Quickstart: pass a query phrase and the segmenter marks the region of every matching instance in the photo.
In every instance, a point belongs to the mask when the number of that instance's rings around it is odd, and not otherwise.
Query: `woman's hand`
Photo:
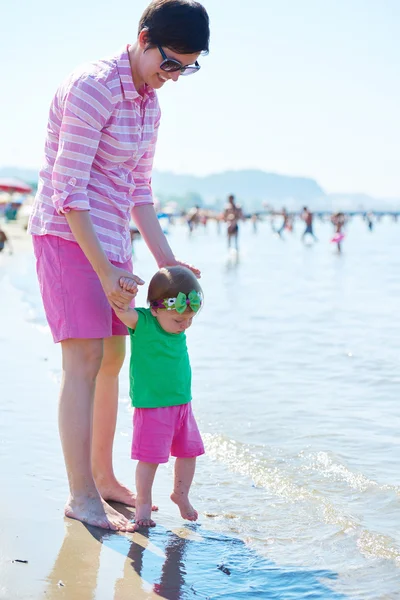
[[[201,271],[194,266],[185,262],[177,260],[178,259],[173,259],[164,264],[160,266],[160,268],[164,267],[173,266],[182,266],[187,268],[192,271],[195,276],[199,279],[201,278]]]
[[[100,277],[100,281],[109,303],[114,309],[126,310],[126,306],[130,304],[131,300],[136,296],[138,289],[137,285],[143,285],[144,281],[137,276],[113,265],[110,265],[110,269],[107,274]],[[120,278],[126,278],[131,282],[130,291],[123,290],[120,284]]]
[[[198,279],[201,275],[200,270],[193,266],[175,259],[166,237],[163,232],[153,206],[149,204],[135,206],[132,210],[132,217],[143,238],[154,257],[159,267],[175,266],[180,265],[189,268]]]

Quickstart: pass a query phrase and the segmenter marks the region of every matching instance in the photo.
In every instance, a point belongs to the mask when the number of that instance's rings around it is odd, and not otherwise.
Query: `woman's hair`
[[[159,46],[168,48],[180,54],[192,54],[197,52],[208,53],[210,33],[209,26],[209,17],[204,7],[198,2],[194,0],[152,0],[140,19],[138,33],[147,28],[149,47]]]
[[[197,278],[188,268],[182,266],[162,267],[152,278],[149,285],[147,301],[150,305],[154,302],[168,298],[174,298],[181,292],[187,295],[194,290],[202,294],[202,290]]]

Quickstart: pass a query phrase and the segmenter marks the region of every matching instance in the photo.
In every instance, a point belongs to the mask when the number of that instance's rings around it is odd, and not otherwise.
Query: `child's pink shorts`
[[[157,464],[168,462],[170,455],[179,458],[192,458],[204,454],[204,446],[192,409],[191,402],[182,405],[156,408],[135,408],[133,418],[133,427],[134,427],[131,458],[137,460]]]
[[[127,328],[118,318],[108,302],[97,275],[78,244],[53,235],[45,235],[41,236],[33,235],[33,242],[38,278],[46,316],[55,343],[72,338],[88,339],[110,337],[116,335],[127,335]],[[132,260],[125,263],[119,263],[111,261],[114,265],[132,273]]]

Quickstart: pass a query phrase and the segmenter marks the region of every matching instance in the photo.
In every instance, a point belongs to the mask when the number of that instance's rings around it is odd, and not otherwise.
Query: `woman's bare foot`
[[[107,502],[118,502],[127,506],[132,507],[136,507],[136,495],[125,486],[115,479],[110,482],[101,481],[99,478],[96,478],[96,486],[102,498]],[[153,504],[152,510],[157,512],[158,507]]]
[[[65,516],[75,519],[88,524],[106,529],[117,531],[133,532],[135,529],[134,524],[132,523],[121,514],[115,510],[99,497],[74,497],[70,496],[65,507]]]
[[[135,515],[135,530],[145,527],[155,527],[156,523],[151,519],[151,504],[147,503],[141,504],[138,501],[138,504]]]
[[[170,497],[173,502],[177,505],[180,511],[182,518],[191,521],[196,521],[198,518],[198,513],[193,507],[189,501],[188,496],[182,494],[178,494],[173,492]]]

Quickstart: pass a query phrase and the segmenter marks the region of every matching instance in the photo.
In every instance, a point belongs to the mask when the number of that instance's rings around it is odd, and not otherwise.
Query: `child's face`
[[[191,326],[193,317],[197,314],[193,311],[186,310],[182,315],[175,310],[170,310],[156,309],[152,308],[151,311],[152,315],[157,319],[159,324],[166,332],[174,334],[179,334],[185,331]]]

